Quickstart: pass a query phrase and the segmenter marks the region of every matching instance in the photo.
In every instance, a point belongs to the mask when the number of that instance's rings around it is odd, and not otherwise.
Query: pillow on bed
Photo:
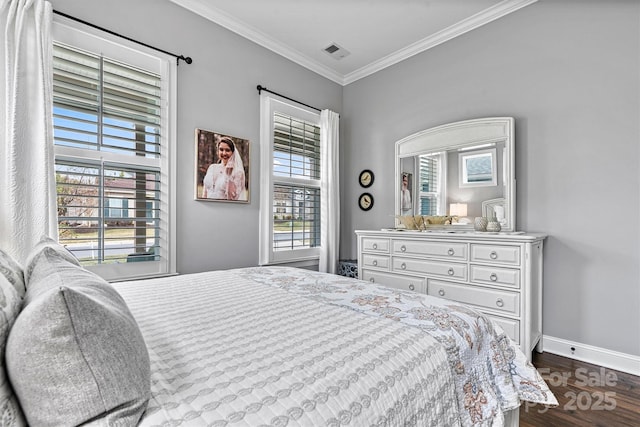
[[[26,426],[23,415],[11,386],[5,372],[5,348],[7,339],[9,332],[17,317],[22,306],[22,297],[24,294],[24,284],[22,281],[22,271],[14,260],[7,254],[0,250],[0,360],[1,364],[0,371],[0,425],[5,426]],[[18,289],[22,290],[22,294],[19,293]],[[20,286],[15,286],[17,282]]]
[[[25,266],[24,273],[24,278],[25,284],[30,281],[30,277],[33,267],[43,252],[47,248],[56,252],[70,263],[80,267],[80,264],[76,257],[62,245],[53,239],[47,236],[43,236],[41,239],[30,252],[24,265]]]
[[[24,307],[10,332],[6,349],[6,363],[8,374],[27,421],[32,425],[78,425],[90,421],[98,421],[108,425],[136,425],[146,407],[150,394],[150,366],[148,352],[139,329],[125,302],[113,287],[99,277],[74,263],[57,247],[50,243],[39,249],[29,265],[30,271]]]
[[[0,275],[4,276],[14,287],[20,297],[23,297],[26,291],[22,267],[9,255],[0,249]]]
[[[25,306],[40,296],[47,291],[53,288],[69,284],[69,279],[75,284],[86,284],[91,285],[95,283],[106,283],[105,281],[93,273],[81,267],[76,259],[61,245],[54,243],[48,243],[45,245],[38,244],[36,251],[32,252],[25,270],[26,288],[27,290],[24,296],[24,302]],[[69,257],[73,257],[72,261]]]

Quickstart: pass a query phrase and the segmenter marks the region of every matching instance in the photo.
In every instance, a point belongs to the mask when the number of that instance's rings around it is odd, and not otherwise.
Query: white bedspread
[[[445,348],[435,339],[421,330],[390,319],[369,316],[292,293],[278,287],[264,285],[236,270],[204,273],[114,284],[127,302],[140,327],[150,353],[152,377],[152,398],[140,425],[147,426],[336,426],[341,425],[362,426],[461,425],[453,376]]]
[[[376,318],[388,319],[411,326],[437,339],[446,350],[450,368],[454,379],[461,423],[466,426],[503,426],[505,412],[520,406],[521,400],[554,406],[559,403],[534,367],[527,361],[525,356],[500,328],[479,312],[460,303],[419,293],[389,288],[350,278],[287,267],[259,267],[230,270],[240,276],[320,302],[349,309]]]

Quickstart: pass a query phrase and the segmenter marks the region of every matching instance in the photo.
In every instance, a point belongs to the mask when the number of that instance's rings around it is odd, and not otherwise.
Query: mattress
[[[152,378],[151,399],[140,426],[274,426],[295,425],[308,426],[503,425],[503,413],[519,406],[521,400],[553,405],[557,403],[540,376],[508,338],[482,315],[465,306],[429,296],[370,285],[359,280],[287,267],[259,267],[192,274],[115,284],[139,324],[150,354]]]

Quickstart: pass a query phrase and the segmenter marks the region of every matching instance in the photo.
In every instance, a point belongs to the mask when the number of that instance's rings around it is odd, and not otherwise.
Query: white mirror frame
[[[396,142],[395,147],[395,215],[401,215],[401,185],[398,181],[401,171],[401,159],[427,153],[461,149],[486,144],[505,143],[503,162],[504,173],[505,223],[502,227],[502,231],[516,231],[516,195],[514,134],[514,119],[510,117],[489,117],[456,122],[442,125],[415,133]],[[473,224],[467,225],[441,226],[450,230],[455,226],[455,230],[466,231],[473,230]]]

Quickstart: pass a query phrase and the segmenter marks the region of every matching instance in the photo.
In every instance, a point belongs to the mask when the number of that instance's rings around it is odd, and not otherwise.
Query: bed
[[[15,422],[1,425],[24,425],[23,415],[31,425],[78,425],[203,426],[335,426],[404,425],[488,426],[517,425],[517,409],[522,401],[557,406],[556,399],[527,359],[498,327],[469,307],[434,297],[387,288],[350,278],[287,267],[255,267],[108,284],[74,263],[62,248],[49,241],[41,246],[26,264],[24,306],[9,326],[5,365],[14,395],[5,400],[3,417],[13,414]],[[67,322],[71,318],[70,327],[54,329],[42,324]],[[51,294],[63,296],[46,304],[40,302]],[[67,407],[70,394],[83,403]],[[59,343],[60,330],[72,337]],[[65,354],[64,363],[55,368],[59,354]],[[33,368],[45,361],[47,368]]]

